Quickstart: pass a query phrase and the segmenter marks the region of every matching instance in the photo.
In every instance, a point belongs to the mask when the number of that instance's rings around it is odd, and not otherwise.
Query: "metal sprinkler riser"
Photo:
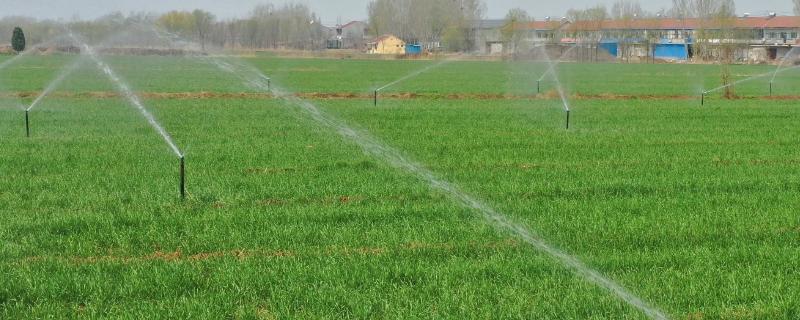
[[[569,130],[570,128],[570,110],[567,110],[566,113],[566,129]]]
[[[374,93],[374,106],[377,106],[378,98],[378,90],[375,90]]]
[[[185,158],[184,156],[180,156],[180,195],[182,200],[186,198],[185,181]]]
[[[26,133],[26,137],[30,137],[30,133],[29,118],[29,110],[25,110],[25,121]]]

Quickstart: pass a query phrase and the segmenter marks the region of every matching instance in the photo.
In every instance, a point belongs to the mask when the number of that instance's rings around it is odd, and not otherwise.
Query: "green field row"
[[[418,176],[391,165],[319,123],[291,102],[250,96],[195,99],[145,98],[144,102],[187,154],[188,200],[178,198],[178,160],[139,113],[121,98],[63,94],[46,100],[31,112],[31,138],[25,138],[24,113],[10,105],[32,101],[4,95],[0,115],[0,212],[5,218],[0,225],[0,318],[90,317],[229,318],[466,318],[605,319],[645,318],[639,311],[508,232],[496,228]],[[366,99],[313,100],[322,111],[392,148],[532,231],[675,318],[790,319],[798,317],[800,252],[800,171],[799,110],[794,100],[713,100],[704,107],[689,99],[582,99],[573,103],[571,130],[564,130],[565,114],[557,100],[459,99],[455,100],[385,99],[376,108]],[[295,92],[357,92],[430,63],[422,61],[269,60],[249,60],[281,86]],[[139,92],[251,92],[257,90],[208,63],[192,59],[107,57],[111,65]],[[669,69],[701,74],[715,66],[666,65],[564,64],[561,77],[571,93],[594,94],[679,95],[688,77],[668,76],[666,87],[653,88],[650,75]],[[535,79],[511,62],[450,62],[394,88],[395,92],[424,91],[466,93],[507,93],[520,84],[514,77]],[[0,82],[13,93],[41,90],[72,57],[30,57],[2,74]],[[87,63],[56,90],[62,93],[114,91],[109,81]],[[755,74],[769,67],[736,67],[737,72]],[[628,74],[628,81],[608,75],[612,71]],[[539,71],[542,65],[523,64]]]
[[[428,71],[383,90],[388,93],[395,92],[426,94],[442,94],[455,93],[532,95],[537,93],[537,81],[545,75],[538,87],[541,93],[553,92],[556,87],[547,63],[539,62],[431,61],[404,60],[392,61],[262,58],[245,60],[250,64],[258,68],[284,86],[298,92],[347,93],[368,93],[407,75],[431,67]],[[643,96],[699,96],[701,92],[722,86],[722,67],[714,65],[647,64],[589,64],[563,63],[555,66],[560,82],[569,94],[592,95],[609,94]],[[253,91],[253,88],[242,88],[232,75],[223,73],[206,58],[178,57],[114,57],[107,58],[112,66],[123,76],[134,84],[137,91],[146,92],[230,92]],[[777,66],[743,66],[730,66],[732,82],[746,80],[735,86],[735,93],[742,96],[769,96],[771,81],[774,95],[798,95],[795,89],[800,85],[800,70],[793,66],[783,66],[776,75]],[[61,68],[77,58],[72,56],[23,57],[20,62],[5,69],[1,91],[22,92],[42,90]],[[93,90],[110,91],[109,83],[93,68],[82,68],[75,77],[82,80],[67,83],[62,90],[83,92]]]

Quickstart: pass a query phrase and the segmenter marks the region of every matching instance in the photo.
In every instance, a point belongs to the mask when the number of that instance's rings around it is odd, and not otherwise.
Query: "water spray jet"
[[[413,72],[392,82],[385,85],[374,90],[374,105],[377,106],[377,102],[378,92],[382,90],[393,86],[397,84],[415,77],[420,75],[434,68],[438,67],[451,61],[451,60],[446,59],[439,62]]]
[[[544,56],[549,67],[539,78],[536,82],[540,82],[543,80],[549,75],[555,76],[556,67],[560,65],[564,60],[577,46],[574,46],[567,50],[563,52],[555,62],[551,60],[546,51],[545,52],[546,48],[543,46],[538,46],[538,47]]]
[[[790,49],[780,61],[770,80],[770,96],[772,96],[772,84],[776,79],[778,74],[782,72],[785,69],[783,68],[787,61],[794,61],[795,59],[790,58],[798,47],[795,47]],[[792,69],[798,67],[797,65],[790,68],[788,69]]]
[[[87,44],[70,33],[70,37],[83,48],[85,53],[94,63],[98,69],[104,73],[109,80],[116,85],[117,90],[123,97],[127,99],[131,106],[135,107],[146,120],[153,129],[160,135],[163,140],[169,147],[180,159],[180,187],[181,199],[185,198],[185,160],[184,153],[181,151],[172,137],[166,130],[156,119],[154,115],[147,109],[139,96],[135,94],[131,88],[121,79],[111,67],[100,58],[95,50]]]
[[[26,137],[30,137],[30,130],[29,115],[32,110],[37,106],[52,92],[71,74],[78,68],[83,61],[83,58],[77,58],[77,60],[67,67],[53,80],[50,83],[44,90],[25,110]]]
[[[479,199],[461,190],[458,186],[440,178],[422,165],[410,159],[398,150],[372,137],[366,132],[352,128],[348,124],[308,101],[278,87],[273,90],[276,96],[295,106],[322,127],[329,129],[344,138],[357,144],[364,151],[396,168],[427,182],[430,187],[446,195],[454,201],[480,214],[486,221],[499,230],[503,230],[512,233],[536,249],[546,254],[577,275],[615,295],[616,297],[642,312],[651,319],[667,319],[666,314],[656,307],[651,305],[615,281],[583,262],[577,257],[552,245],[537,233],[529,229],[525,225],[517,223]],[[212,62],[222,70],[241,77],[246,85],[250,80],[245,74],[258,74],[262,72],[249,66],[248,70],[227,70],[213,58]]]
[[[780,69],[773,72],[765,73],[754,75],[748,78],[743,79],[724,85],[706,91],[705,93],[707,94],[719,91],[729,87],[735,86],[742,83],[751,81],[756,79],[760,79],[768,76],[773,74],[773,80],[769,81],[771,85],[774,80],[776,75],[782,73],[800,68],[800,64],[795,66]]]
[[[536,233],[525,226],[513,221],[480,200],[463,191],[457,186],[440,178],[436,174],[410,159],[396,149],[372,137],[368,133],[352,128],[348,124],[308,101],[300,98],[280,88],[274,89],[276,96],[294,105],[321,126],[329,129],[346,139],[359,145],[364,151],[396,168],[413,175],[428,183],[430,187],[444,193],[458,203],[477,212],[490,223],[498,229],[506,230],[513,233],[535,248],[547,254],[580,276],[612,293],[622,300],[641,311],[653,319],[667,319],[666,315],[659,309],[652,306],[619,284],[584,263],[578,258],[551,245]],[[214,63],[222,70],[241,76],[248,73],[256,74],[261,72],[252,68],[248,70],[225,70],[220,64]],[[250,80],[243,77],[244,82],[249,84]]]
[[[549,74],[555,83],[555,87],[558,93],[560,98],[563,105],[563,109],[566,113],[567,119],[567,129],[569,129],[569,120],[571,107],[570,106],[568,98],[565,92],[562,84],[558,76],[556,68],[560,62],[553,62],[549,57],[544,49],[541,49],[542,53],[546,60],[549,66],[548,70],[542,75],[538,81],[540,81]],[[568,53],[573,47],[564,54]],[[564,56],[562,54],[562,59]]]
[[[373,137],[367,132],[352,128],[347,123],[310,102],[280,88],[275,88],[276,96],[295,106],[320,125],[338,134],[343,138],[353,142],[362,148],[366,152],[376,158],[384,161],[393,167],[406,172],[428,183],[431,188],[444,194],[454,201],[474,211],[479,214],[492,225],[499,229],[511,232],[533,247],[545,253],[563,265],[585,279],[607,290],[619,298],[642,312],[652,319],[668,319],[662,311],[646,302],[619,284],[583,262],[578,258],[552,245],[545,239],[522,224],[517,223],[479,199],[462,190],[456,185],[443,179],[422,165],[410,159],[399,150],[392,147]],[[234,70],[234,74],[246,74],[241,70]],[[249,70],[254,73],[259,71]],[[244,83],[249,83],[246,78]]]

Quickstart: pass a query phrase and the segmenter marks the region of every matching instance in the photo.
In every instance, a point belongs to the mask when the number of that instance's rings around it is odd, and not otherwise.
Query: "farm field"
[[[448,182],[618,284],[669,318],[712,319],[799,318],[800,260],[800,149],[797,92],[800,70],[781,72],[773,82],[776,98],[767,98],[770,76],[736,85],[740,99],[725,100],[715,94],[700,107],[700,92],[720,86],[719,65],[561,64],[557,70],[573,111],[570,131],[552,81],[544,81],[544,92],[536,96],[536,81],[549,66],[534,62],[390,61],[254,58],[105,57],[186,153],[188,198],[181,201],[178,192],[178,159],[141,115],[90,60],[74,56],[30,56],[0,71],[0,215],[0,318],[95,317],[172,318],[464,318],[627,319],[648,318],[645,313],[507,229],[498,227],[431,180]],[[216,59],[251,65],[272,78],[272,84],[303,100],[276,97],[209,62]],[[63,67],[80,60],[83,65],[31,112],[31,138],[25,138],[24,112],[14,105],[28,106]],[[732,66],[736,80],[776,70],[774,66]],[[429,66],[427,71],[382,91],[378,106],[373,106],[372,90]],[[323,122],[301,103],[308,102],[334,121]]]

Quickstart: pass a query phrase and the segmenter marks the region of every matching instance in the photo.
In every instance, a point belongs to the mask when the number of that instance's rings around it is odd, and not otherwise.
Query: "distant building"
[[[471,34],[474,35],[474,41],[480,54],[495,55],[514,52],[505,52],[507,44],[504,43],[502,35],[503,28],[507,27],[507,20],[497,19],[499,20],[483,20],[477,21],[473,27]],[[537,21],[524,24],[520,24],[514,28],[525,31],[525,42],[531,45],[540,45],[550,43],[558,42],[559,31],[563,29],[569,22],[553,21],[545,20],[547,21]]]
[[[361,21],[353,21],[341,26],[341,33],[343,41],[343,45],[345,49],[350,49],[363,50],[367,42],[368,36],[368,23]]]
[[[391,35],[383,35],[385,36],[378,37],[375,41],[368,44],[368,52],[372,54],[393,54],[398,55],[406,53],[406,43],[398,37]]]
[[[573,51],[575,57],[598,56],[598,51],[610,58],[653,58],[675,60],[686,60],[693,57],[696,47],[702,44],[706,47],[705,53],[707,58],[713,59],[723,51],[720,47],[724,44],[735,48],[734,59],[740,62],[766,62],[782,59],[795,47],[800,46],[800,17],[771,15],[764,17],[741,17],[728,20],[725,29],[732,30],[730,38],[720,39],[722,26],[720,21],[697,19],[655,18],[573,22],[567,21],[536,21],[514,29],[525,28],[525,46],[520,47],[527,50],[541,45],[551,49],[560,48],[555,53],[564,52],[566,48],[577,46],[582,49]],[[527,52],[507,52],[510,48],[503,42],[502,31],[507,25],[505,20],[483,20],[475,23],[472,29],[478,51],[483,54],[524,54]],[[702,38],[702,42],[696,42]]]
[[[476,21],[472,28],[471,34],[474,36],[474,42],[478,53],[488,55],[498,55],[503,53],[504,47],[501,30],[505,25],[507,21],[500,19],[494,20],[482,20]]]
[[[557,42],[559,34],[567,27],[569,26],[569,22],[565,20],[563,21],[552,21],[546,20],[544,21],[535,21],[529,23],[523,27],[528,31],[527,37],[528,41],[535,45],[539,45]]]
[[[705,33],[704,44],[713,48],[725,44],[736,46],[735,57],[737,61],[748,62],[762,62],[781,58],[798,44],[800,29],[800,17],[771,15],[764,17],[739,17],[729,21],[729,25],[724,27],[732,30],[732,38],[720,39],[720,31],[724,28],[720,21],[697,19],[656,18],[621,20],[607,20],[600,23],[590,22],[572,23],[565,33],[575,36],[577,42],[585,42],[601,39],[602,44],[620,55],[649,56],[665,59],[686,60],[692,57],[697,40],[701,38],[701,33]],[[713,55],[716,51],[711,49]]]
[[[338,25],[332,29],[333,36],[327,40],[327,49],[341,49],[364,50],[369,38],[367,36],[368,26],[366,22],[360,21],[353,21],[343,25]]]

